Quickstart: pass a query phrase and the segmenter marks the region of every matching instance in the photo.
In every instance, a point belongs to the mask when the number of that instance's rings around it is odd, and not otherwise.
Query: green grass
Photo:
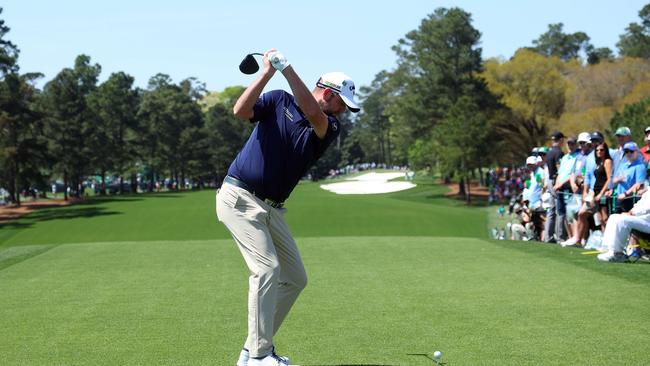
[[[641,346],[649,331],[644,318],[650,303],[650,264],[612,265],[597,263],[593,256],[582,255],[580,250],[540,244],[486,240],[486,209],[464,207],[461,203],[443,198],[444,188],[424,184],[413,190],[378,196],[339,196],[320,190],[317,184],[300,184],[290,202],[287,218],[299,244],[310,282],[275,340],[279,350],[304,365],[432,365],[431,352],[441,349],[445,365],[581,365],[592,364],[647,365],[647,350]],[[245,338],[247,271],[237,248],[213,215],[214,194],[206,191],[97,200],[83,205],[41,211],[0,228],[0,365],[233,365]]]
[[[0,248],[15,245],[56,244],[106,241],[199,240],[230,238],[230,233],[216,220],[214,192],[207,190],[197,192],[165,193],[97,198],[81,204],[40,210],[13,222],[0,224]],[[287,203],[287,220],[295,236],[371,236],[394,235],[421,236],[451,236],[478,237],[486,235],[486,218],[482,212],[468,210],[459,203],[443,198],[445,188],[423,184],[411,190],[379,196],[371,195],[336,195],[321,189],[320,184],[308,183],[300,185]],[[446,201],[447,205],[433,204]]]

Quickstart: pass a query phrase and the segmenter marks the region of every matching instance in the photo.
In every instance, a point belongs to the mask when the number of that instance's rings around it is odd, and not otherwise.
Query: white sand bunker
[[[389,182],[389,180],[400,177],[402,177],[406,174],[397,172],[393,173],[377,173],[374,172],[366,174],[353,178],[347,180],[349,181],[322,185],[319,187],[337,194],[372,194],[387,193],[405,190],[415,187],[416,185],[410,182],[403,181]]]

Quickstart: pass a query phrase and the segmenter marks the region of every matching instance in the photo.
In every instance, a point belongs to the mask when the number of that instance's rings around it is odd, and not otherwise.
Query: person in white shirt
[[[603,236],[603,244],[609,249],[604,253],[597,255],[598,260],[608,262],[626,262],[627,258],[625,251],[632,230],[636,230],[650,234],[650,191],[646,191],[641,198],[630,211],[620,214],[612,214],[608,220],[605,232]]]

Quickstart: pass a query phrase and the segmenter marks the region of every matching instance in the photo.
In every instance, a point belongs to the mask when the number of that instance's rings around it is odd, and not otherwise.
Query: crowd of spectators
[[[509,210],[500,207],[499,215],[507,221],[505,228],[492,230],[495,238],[556,243],[564,247],[572,246],[599,251],[598,260],[609,262],[627,262],[631,256],[648,260],[648,254],[640,248],[638,234],[650,233],[650,193],[646,194],[649,190],[650,156],[650,126],[645,131],[644,146],[640,148],[633,140],[629,127],[620,127],[615,131],[616,147],[609,147],[602,132],[582,132],[576,137],[569,137],[558,131],[550,136],[550,146],[534,147],[525,162],[525,168],[489,170],[487,177],[491,201],[504,200],[510,202]]]

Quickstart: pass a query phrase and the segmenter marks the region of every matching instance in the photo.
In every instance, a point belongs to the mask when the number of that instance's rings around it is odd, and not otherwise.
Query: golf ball
[[[433,355],[436,360],[440,359],[442,355],[443,354],[439,351],[435,351]]]

